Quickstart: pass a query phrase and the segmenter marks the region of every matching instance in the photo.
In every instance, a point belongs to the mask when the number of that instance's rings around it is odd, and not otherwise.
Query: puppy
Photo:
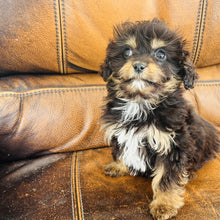
[[[149,206],[150,212],[155,219],[161,220],[168,219],[176,215],[179,208],[183,206],[184,185],[189,181],[193,173],[202,167],[208,160],[212,159],[219,150],[220,143],[216,129],[209,123],[196,114],[189,103],[183,97],[184,88],[188,89],[193,88],[194,82],[198,77],[193,65],[189,58],[189,54],[184,48],[185,43],[177,33],[169,30],[164,22],[155,19],[151,21],[142,21],[134,23],[126,22],[114,28],[114,37],[108,45],[106,58],[100,69],[101,76],[107,83],[108,94],[106,98],[107,103],[104,109],[102,120],[106,141],[111,146],[114,161],[105,167],[105,174],[114,177],[128,175],[142,175],[152,177],[153,200]]]

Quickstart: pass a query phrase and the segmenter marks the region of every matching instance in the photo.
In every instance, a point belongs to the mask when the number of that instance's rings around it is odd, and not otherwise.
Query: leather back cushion
[[[30,72],[34,73],[39,72],[47,73],[51,72],[62,73],[62,74],[71,73],[84,69],[98,71],[99,67],[105,56],[105,49],[112,34],[113,25],[125,21],[147,20],[157,17],[166,21],[171,28],[176,29],[188,40],[188,49],[192,54],[192,58],[199,68],[220,63],[220,16],[219,18],[220,5],[219,0],[193,0],[168,0],[164,1],[160,0],[122,0],[114,1],[110,0],[100,1],[92,0],[88,1],[84,0],[67,0],[63,1],[59,0],[7,0],[0,3],[0,75],[7,75],[11,73]]]

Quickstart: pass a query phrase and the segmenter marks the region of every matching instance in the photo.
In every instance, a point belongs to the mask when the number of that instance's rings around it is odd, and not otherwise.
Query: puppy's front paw
[[[128,169],[122,162],[118,161],[117,162],[113,162],[107,165],[106,164],[105,171],[105,175],[113,177],[118,177],[128,175]]]
[[[150,204],[149,208],[150,206],[150,212],[153,217],[155,218],[153,219],[160,220],[165,220],[169,219],[173,217],[177,214],[177,209],[173,207],[166,204],[155,204],[154,201]]]

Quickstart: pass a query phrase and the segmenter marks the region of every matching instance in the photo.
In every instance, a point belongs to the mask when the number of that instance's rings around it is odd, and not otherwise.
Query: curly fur
[[[143,21],[134,23],[128,22],[118,25],[114,30],[114,37],[108,45],[106,58],[101,67],[100,73],[107,84],[108,94],[106,98],[106,104],[102,118],[103,127],[106,131],[106,141],[112,146],[114,162],[106,168],[106,175],[115,176],[121,176],[127,173],[134,175],[147,175],[153,177],[152,186],[154,197],[149,210],[155,219],[167,219],[172,217],[183,204],[184,185],[188,182],[191,174],[201,168],[208,160],[212,159],[219,150],[220,143],[216,129],[209,123],[196,114],[191,106],[183,97],[183,86],[187,89],[193,88],[194,82],[198,77],[193,65],[189,58],[189,54],[184,48],[185,42],[176,32],[169,30],[164,22],[155,19],[151,21]]]

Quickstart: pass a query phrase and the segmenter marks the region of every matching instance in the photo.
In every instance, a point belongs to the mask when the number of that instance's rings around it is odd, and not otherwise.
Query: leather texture
[[[132,177],[112,178],[104,176],[104,166],[111,161],[111,151],[105,145],[100,122],[102,107],[105,103],[106,87],[101,77],[97,73],[99,66],[104,61],[106,47],[112,35],[112,26],[126,20],[133,21],[147,19],[160,18],[167,22],[172,29],[177,29],[187,41],[187,47],[191,54],[191,58],[196,65],[200,78],[193,90],[186,91],[185,95],[195,108],[196,112],[215,125],[220,133],[220,22],[220,0],[165,0],[121,0],[115,1],[77,0],[6,0],[0,2],[0,163],[0,219],[6,220],[11,219],[102,219],[152,219],[147,206],[152,198],[150,180],[140,177]],[[185,205],[175,219],[215,220],[220,219],[220,176],[219,172],[220,160],[219,156],[197,173],[198,177],[186,186]]]
[[[57,48],[58,44],[56,32],[54,6],[54,2],[50,0],[35,1],[35,0],[26,1],[22,0],[7,0],[5,1],[0,1],[0,49],[0,71],[2,75],[25,72],[59,72]]]
[[[220,51],[220,40],[219,36],[220,32],[220,20],[219,16],[220,4],[219,0],[184,0],[171,0],[163,1],[159,0],[119,1],[113,1],[109,0],[98,2],[95,0],[86,1],[86,0],[77,1],[73,0],[44,0],[36,1],[32,0],[28,1],[20,0],[8,0],[0,2],[0,39],[0,71],[1,75],[10,74],[13,72],[31,72],[33,73],[40,72],[44,73],[53,72],[65,74],[74,72],[83,69],[97,71],[105,56],[105,49],[112,34],[113,26],[124,21],[148,20],[157,17],[167,22],[172,29],[177,29],[187,39],[189,51],[192,51],[192,60],[199,67],[204,67],[220,63],[219,49]]]
[[[111,152],[109,148],[101,148],[103,149],[90,150],[65,154],[61,154],[45,156],[35,160],[15,162],[12,164],[5,164],[1,173],[3,173],[1,181],[0,207],[1,219],[68,219],[104,220],[108,219],[137,220],[152,220],[149,212],[148,205],[152,199],[151,180],[141,177],[133,177],[129,176],[116,178],[108,177],[104,176],[104,166],[112,160],[111,156]],[[183,220],[190,219],[197,220],[217,220],[220,216],[219,208],[220,194],[220,175],[217,168],[220,166],[220,157],[212,161],[197,173],[197,178],[186,185],[185,206],[180,209],[177,217],[172,219]]]
[[[0,161],[8,161],[38,156],[51,153],[75,151],[101,147],[105,146],[103,133],[100,129],[100,119],[102,108],[105,102],[104,98],[106,95],[106,88],[104,83],[100,76],[96,74],[83,74],[79,74],[64,76],[48,76],[44,75],[32,76],[31,75],[2,77],[0,85],[0,101],[1,105],[0,118],[0,144],[1,148]],[[186,98],[191,101],[198,113],[206,119],[210,121],[220,129],[220,104],[219,100],[220,88],[220,82],[200,81],[196,83],[195,89],[186,92]]]
[[[94,147],[99,147],[104,145],[102,132],[100,132],[100,125],[99,121],[102,109],[103,102],[106,91],[105,85],[101,77],[96,74],[78,74],[64,77],[62,76],[23,76],[5,77],[1,79],[0,90],[0,100],[1,104],[0,119],[0,135],[1,133],[0,143],[1,149],[0,160],[8,160],[21,159],[25,157],[32,157],[44,154],[69,151],[81,150]]]

